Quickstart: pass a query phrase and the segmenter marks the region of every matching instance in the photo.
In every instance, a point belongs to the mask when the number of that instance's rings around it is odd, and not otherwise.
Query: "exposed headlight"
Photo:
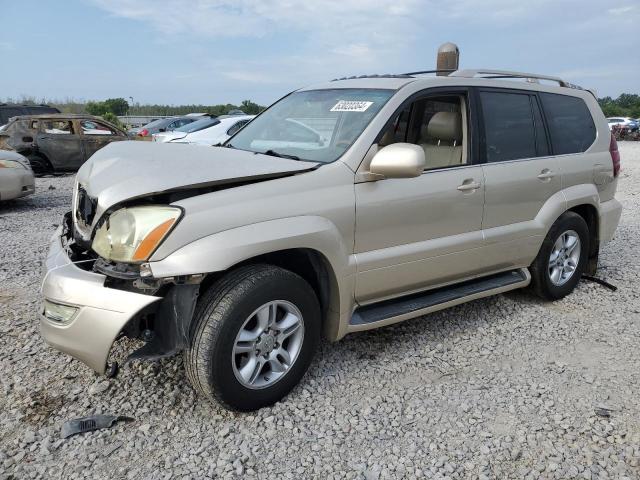
[[[10,160],[0,160],[0,168],[22,168],[27,169],[27,166],[21,163],[21,162]]]
[[[96,232],[92,244],[92,248],[97,254],[106,259],[123,262],[144,262],[151,256],[180,217],[182,211],[178,208],[166,206],[141,206],[139,207],[123,208],[111,214]]]

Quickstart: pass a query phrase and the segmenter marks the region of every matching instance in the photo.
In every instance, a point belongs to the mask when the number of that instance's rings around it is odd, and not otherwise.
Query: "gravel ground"
[[[124,369],[116,379],[97,378],[87,367],[47,347],[37,333],[40,271],[49,236],[70,204],[72,177],[39,179],[35,196],[0,206],[0,374],[0,478],[285,478],[480,478],[640,478],[640,266],[637,258],[640,248],[640,143],[621,143],[623,166],[617,197],[626,207],[614,241],[603,248],[599,275],[620,288],[616,293],[584,280],[570,297],[556,303],[544,303],[525,292],[514,292],[474,302],[385,329],[349,336],[337,344],[324,343],[302,385],[279,404],[252,414],[233,414],[197,398],[187,382],[180,357],[156,363],[138,363]],[[97,432],[60,440],[60,427],[65,420],[95,413],[131,415],[135,421]],[[598,407],[611,410],[609,418],[595,414]],[[126,349],[119,344],[117,354],[125,356]]]

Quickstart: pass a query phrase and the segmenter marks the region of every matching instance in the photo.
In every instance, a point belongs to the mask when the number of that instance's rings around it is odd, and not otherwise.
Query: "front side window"
[[[84,135],[117,135],[116,131],[104,124],[100,122],[91,120],[82,120],[80,123],[81,128]]]
[[[541,93],[540,97],[548,124],[553,148],[555,154],[568,154],[585,152],[593,143],[596,137],[596,128],[587,105],[581,98],[557,94]]]
[[[537,157],[535,126],[530,95],[517,93],[491,92],[480,92],[485,134],[485,149],[487,162],[495,162]]]
[[[435,97],[421,98],[409,104],[399,113],[395,117],[380,137],[377,145],[381,148],[391,144],[400,142],[411,143],[422,147],[425,153],[426,169],[434,169],[462,165],[467,163],[465,148],[466,116],[466,97],[462,95],[446,95]]]
[[[326,163],[335,161],[344,153],[359,136],[395,91],[384,89],[331,89],[294,92],[276,103],[241,129],[225,146],[251,151]]]
[[[70,135],[74,134],[73,126],[71,121],[57,120],[42,120],[42,125],[44,132],[48,134],[61,135]]]

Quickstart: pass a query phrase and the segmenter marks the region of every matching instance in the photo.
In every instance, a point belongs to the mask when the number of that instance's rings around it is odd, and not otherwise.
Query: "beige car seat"
[[[461,115],[457,112],[448,112],[442,111],[434,114],[427,125],[422,130],[421,141],[421,145],[425,152],[426,164],[426,169],[428,169],[462,164],[462,136],[463,138]]]

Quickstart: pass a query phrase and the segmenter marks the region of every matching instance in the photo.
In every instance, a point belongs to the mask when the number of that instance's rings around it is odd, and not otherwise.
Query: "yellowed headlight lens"
[[[125,262],[142,262],[147,260],[153,253],[163,240],[180,216],[181,210],[175,207],[161,206],[144,206],[140,207],[123,208],[112,213],[96,232],[91,248],[100,256],[109,260]]]
[[[16,161],[8,160],[0,160],[0,168],[27,168],[21,163]]]

